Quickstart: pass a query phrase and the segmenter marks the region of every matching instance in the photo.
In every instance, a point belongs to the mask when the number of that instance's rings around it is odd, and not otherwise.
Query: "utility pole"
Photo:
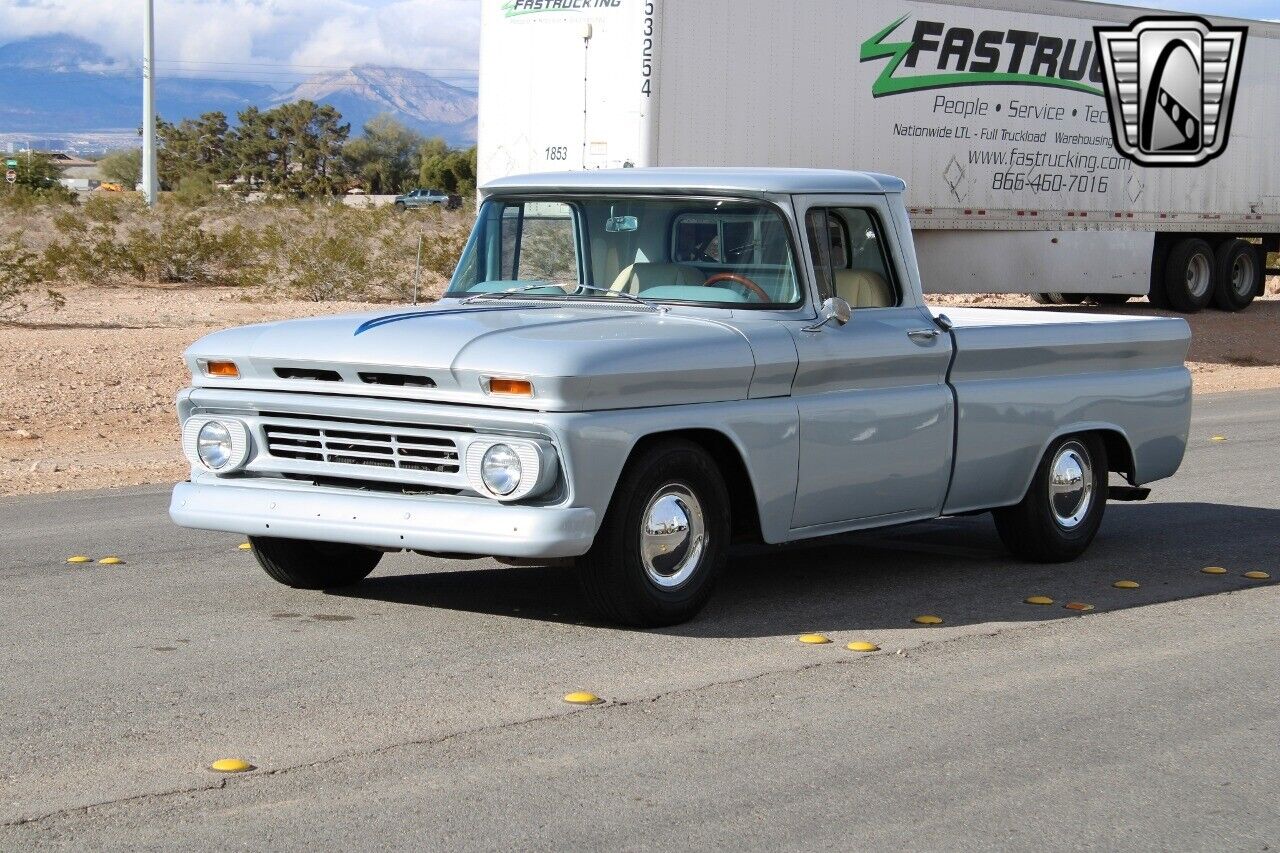
[[[144,52],[142,68],[143,84],[143,142],[142,179],[144,199],[148,206],[154,206],[157,200],[158,182],[156,163],[156,116],[154,96],[154,0],[144,0],[145,4],[143,43]]]

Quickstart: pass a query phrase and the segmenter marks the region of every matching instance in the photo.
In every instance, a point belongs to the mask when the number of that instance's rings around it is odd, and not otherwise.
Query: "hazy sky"
[[[172,73],[198,73],[275,82],[302,72],[362,63],[398,65],[432,71],[443,77],[470,77],[477,64],[480,4],[503,0],[156,0],[158,55],[162,70]],[[142,0],[0,0],[0,43],[37,35],[68,32],[101,44],[117,61],[134,62],[139,53]],[[1280,19],[1280,0],[1137,0],[1139,5],[1261,19]]]

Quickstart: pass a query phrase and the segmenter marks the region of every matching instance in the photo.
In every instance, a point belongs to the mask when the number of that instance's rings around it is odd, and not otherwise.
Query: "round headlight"
[[[521,482],[522,466],[519,458],[512,448],[504,444],[497,444],[487,450],[482,458],[481,469],[481,477],[485,486],[496,495],[508,495],[515,491]]]
[[[217,421],[210,421],[201,428],[197,437],[197,452],[200,459],[210,469],[217,470],[226,466],[232,455],[232,438],[229,430],[225,425]]]

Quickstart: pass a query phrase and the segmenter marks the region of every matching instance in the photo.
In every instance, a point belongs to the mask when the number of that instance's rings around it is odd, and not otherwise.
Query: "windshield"
[[[801,300],[787,224],[775,208],[761,202],[727,199],[717,200],[596,195],[552,200],[502,198],[486,200],[446,296],[474,298],[519,291],[521,299],[621,299],[730,307],[795,307]]]

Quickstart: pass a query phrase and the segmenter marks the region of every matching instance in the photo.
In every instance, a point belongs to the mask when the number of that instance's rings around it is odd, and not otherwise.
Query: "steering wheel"
[[[762,303],[771,303],[772,300],[766,291],[748,277],[736,273],[722,272],[711,275],[704,283],[704,286],[714,286],[721,282],[731,282],[741,285],[747,290],[757,296]]]

